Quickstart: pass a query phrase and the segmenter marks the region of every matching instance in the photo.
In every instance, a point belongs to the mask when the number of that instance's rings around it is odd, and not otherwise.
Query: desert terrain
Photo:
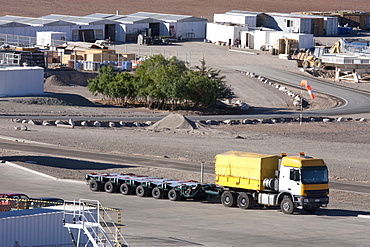
[[[359,0],[347,1],[343,0],[325,1],[313,0],[308,2],[301,0],[297,1],[283,0],[274,1],[266,0],[235,0],[225,1],[221,0],[205,1],[187,0],[189,1],[174,0],[170,1],[166,0],[159,0],[151,1],[139,0],[132,2],[125,2],[113,0],[100,1],[96,0],[64,1],[38,1],[20,0],[15,2],[8,0],[1,0],[0,16],[5,15],[13,15],[33,17],[38,17],[50,14],[58,14],[82,16],[94,13],[110,13],[115,14],[117,10],[122,14],[129,14],[137,12],[150,12],[189,15],[206,18],[211,20],[214,13],[221,13],[233,10],[240,10],[262,12],[282,12],[319,11],[354,10],[361,11],[370,11],[370,6],[367,0]]]

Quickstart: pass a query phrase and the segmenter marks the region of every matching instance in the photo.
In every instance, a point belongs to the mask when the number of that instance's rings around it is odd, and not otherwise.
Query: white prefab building
[[[93,42],[96,40],[109,40],[113,41],[126,42],[127,36],[134,35],[136,36],[141,33],[150,30],[150,36],[170,36],[174,38],[199,39],[204,39],[206,36],[206,19],[191,16],[166,14],[143,12],[138,12],[130,15],[108,14],[97,13],[81,17],[75,16],[51,14],[37,18],[32,18],[8,15],[0,17],[0,33],[4,34],[26,36],[36,37],[36,33],[45,31],[54,32],[65,32],[65,40],[70,41],[78,41]]]
[[[36,35],[36,44],[42,46],[57,46],[61,45],[65,42],[66,36],[66,32],[45,31],[44,31],[42,32],[37,32]]]
[[[241,46],[247,48],[253,49],[260,50],[262,46],[268,47],[272,47],[279,39],[290,39],[297,40],[299,49],[309,49],[314,47],[314,41],[313,34],[290,33],[281,31],[263,30],[255,30],[253,31],[247,31],[241,33]]]
[[[56,210],[48,208],[37,208],[39,209],[20,210],[1,212],[0,217],[0,227],[1,231],[0,246],[67,246],[73,246],[71,237],[67,229],[63,225],[63,210]],[[81,236],[81,242],[87,242],[87,238],[83,233]],[[77,236],[77,230],[72,229],[74,236]]]
[[[322,36],[324,35],[329,36],[333,36],[337,34],[335,24],[338,25],[338,17],[330,17],[310,15],[299,14],[279,13],[267,13],[261,16],[259,25],[280,31],[299,33],[313,34],[316,36]]]
[[[213,22],[216,23],[229,23],[242,25],[246,25],[250,27],[257,27],[257,21],[258,15],[262,14],[259,12],[250,12],[238,11],[234,10],[225,13],[219,14],[214,14]]]
[[[240,44],[241,34],[244,31],[248,31],[248,27],[246,26],[225,25],[214,23],[207,23],[207,38],[205,38],[211,42],[216,43],[222,42],[229,46],[238,45]]]
[[[0,97],[19,96],[35,95],[39,95],[44,93],[44,69],[40,67],[27,67],[10,66],[6,67],[0,67]]]
[[[127,17],[133,17],[147,19],[149,18],[157,21],[157,26],[153,24],[151,26],[152,32],[160,34],[156,36],[169,36],[173,38],[198,39],[204,39],[206,36],[206,31],[207,19],[196,17],[184,15],[163,14],[159,13],[142,12],[138,12],[133,14],[127,15]]]

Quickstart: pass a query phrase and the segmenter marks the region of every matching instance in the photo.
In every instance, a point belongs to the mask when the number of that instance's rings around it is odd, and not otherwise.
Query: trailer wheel
[[[254,201],[252,196],[251,195],[244,192],[241,192],[238,197],[237,200],[237,205],[242,209],[249,209],[253,208],[254,204]]]
[[[90,180],[89,185],[90,190],[93,191],[100,191],[101,189],[101,185],[98,181],[94,180]]]
[[[153,198],[158,199],[163,199],[164,197],[164,193],[163,189],[161,189],[157,187],[156,187],[152,190],[152,194]]]
[[[104,186],[104,190],[108,193],[114,193],[116,190],[116,185],[111,182],[106,182]]]
[[[234,207],[238,204],[237,203],[236,193],[231,191],[224,191],[221,196],[221,200],[222,204],[226,207]]]
[[[293,214],[295,208],[293,203],[291,199],[292,198],[285,198],[281,201],[280,205],[281,209],[284,214]]]
[[[181,196],[180,195],[179,191],[175,190],[176,189],[171,189],[168,193],[168,198],[172,201],[179,201]]]
[[[122,185],[121,183],[120,189],[120,193],[124,195],[128,195],[131,194],[132,190],[132,187],[129,185],[125,183],[123,183]]]
[[[140,197],[144,197],[147,196],[147,188],[141,185],[139,185],[138,187],[137,185],[136,191],[136,195]]]

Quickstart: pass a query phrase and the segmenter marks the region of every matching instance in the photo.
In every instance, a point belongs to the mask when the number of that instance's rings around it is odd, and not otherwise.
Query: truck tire
[[[180,192],[174,189],[170,189],[172,190],[169,190],[168,195],[169,200],[174,201],[179,201],[181,199]]]
[[[222,204],[226,207],[235,207],[237,204],[237,200],[236,193],[231,191],[224,191],[221,196],[221,200]]]
[[[310,67],[310,63],[306,60],[305,59],[302,63],[302,66],[305,70],[306,69]]]
[[[90,180],[89,185],[90,190],[93,191],[100,191],[101,189],[101,183],[97,182],[99,181],[94,180]]]
[[[139,185],[138,187],[137,185],[136,191],[136,195],[140,197],[144,197],[147,196],[147,188],[141,185]]]
[[[317,68],[321,68],[323,64],[322,65],[322,60],[320,59],[316,59],[314,62],[314,66],[312,67]]]
[[[253,197],[249,194],[242,192],[240,193],[239,194],[237,200],[237,204],[239,208],[244,209],[249,209],[253,208],[254,204],[254,202]]]
[[[152,197],[156,199],[163,199],[164,197],[164,193],[163,189],[161,189],[157,187],[155,187],[152,191]]]
[[[120,193],[124,195],[130,195],[132,192],[132,187],[129,185],[125,183],[124,183],[120,185]]]
[[[108,193],[114,193],[116,190],[116,185],[111,182],[106,182],[104,186],[104,190]]]
[[[291,199],[292,198],[285,198],[281,201],[280,206],[280,207],[283,213],[286,214],[293,214],[294,210],[295,209],[294,204]]]

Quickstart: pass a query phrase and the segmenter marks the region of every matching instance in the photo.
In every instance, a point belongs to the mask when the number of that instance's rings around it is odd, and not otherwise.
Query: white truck
[[[237,206],[243,209],[248,209],[252,208],[256,205],[279,206],[284,214],[292,214],[296,208],[304,209],[307,212],[313,212],[321,206],[325,206],[329,203],[328,172],[327,167],[322,159],[305,156],[303,152],[298,156],[287,156],[283,153],[281,156],[242,152],[236,151],[231,151],[217,155],[215,159],[216,184],[222,188],[221,197],[222,204],[227,207]]]

